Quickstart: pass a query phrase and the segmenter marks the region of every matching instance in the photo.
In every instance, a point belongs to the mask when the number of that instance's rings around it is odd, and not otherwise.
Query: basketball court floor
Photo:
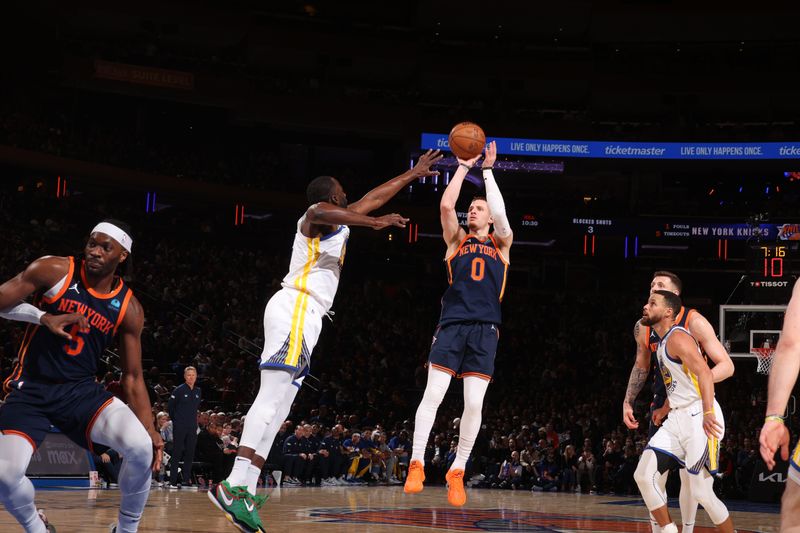
[[[412,496],[403,494],[402,487],[372,487],[284,488],[272,491],[270,498],[260,512],[268,531],[390,533],[483,531],[592,532],[650,532],[646,511],[639,498],[479,489],[468,491],[468,504],[463,508],[457,509],[447,505],[445,487],[427,487],[423,493]],[[207,498],[206,492],[154,489],[151,493],[140,530],[145,532],[237,532]],[[37,490],[37,504],[44,509],[58,533],[107,532],[109,524],[115,520],[119,498],[118,490]],[[778,532],[779,506],[739,502],[727,502],[738,532]],[[0,510],[0,530],[4,533],[22,530],[10,515]],[[694,532],[705,533],[714,530],[701,507]],[[679,512],[676,501],[671,503],[673,519],[679,520]]]

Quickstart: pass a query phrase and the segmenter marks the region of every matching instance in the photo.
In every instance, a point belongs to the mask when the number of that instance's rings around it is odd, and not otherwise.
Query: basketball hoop
[[[769,347],[754,348],[751,349],[751,353],[757,358],[757,372],[764,375],[769,375],[772,367],[775,348]]]

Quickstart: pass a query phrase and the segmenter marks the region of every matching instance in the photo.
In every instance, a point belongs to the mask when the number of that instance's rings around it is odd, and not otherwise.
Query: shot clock
[[[788,293],[791,289],[795,278],[792,274],[792,251],[789,243],[780,242],[774,243],[762,242],[748,244],[747,275],[752,289],[769,291],[784,292]]]

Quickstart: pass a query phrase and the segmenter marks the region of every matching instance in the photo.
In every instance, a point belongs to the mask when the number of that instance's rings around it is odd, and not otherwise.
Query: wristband
[[[710,414],[714,414],[714,410],[713,409],[711,410],[706,411],[702,414],[704,414],[704,416]]]
[[[785,418],[779,415],[767,415],[765,418],[765,423],[769,421],[776,421],[782,424],[785,424]]]
[[[471,170],[472,167],[471,167],[464,163],[459,163],[460,168],[461,167],[464,167],[467,171]]]

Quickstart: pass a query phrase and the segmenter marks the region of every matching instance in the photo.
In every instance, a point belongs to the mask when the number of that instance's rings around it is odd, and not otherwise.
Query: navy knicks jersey
[[[662,398],[666,398],[666,390],[658,362],[657,355],[658,346],[662,339],[652,327],[647,327],[647,332],[648,344],[651,354],[651,367],[654,371],[652,389],[654,396],[658,396]],[[695,309],[682,307],[675,322],[675,326],[689,330],[687,325],[691,316],[695,311]]]
[[[29,325],[20,348],[17,366],[4,384],[6,391],[17,388],[19,382],[27,380],[57,383],[61,383],[94,379],[98,366],[98,360],[112,341],[118,327],[124,316],[133,293],[121,279],[117,279],[114,288],[107,294],[98,293],[87,286],[83,264],[70,257],[69,271],[63,283],[55,294],[46,293],[38,296],[35,302],[41,310],[52,314],[81,313],[87,318],[91,330],[86,333],[80,332],[76,324],[69,332],[72,336],[72,341],[56,336],[44,327]]]
[[[492,235],[484,241],[479,240],[477,236],[469,234],[464,238],[456,251],[446,259],[449,285],[442,299],[442,309],[439,324],[444,325],[457,322],[483,322],[501,324],[501,302],[503,297],[507,275],[508,265]]]

